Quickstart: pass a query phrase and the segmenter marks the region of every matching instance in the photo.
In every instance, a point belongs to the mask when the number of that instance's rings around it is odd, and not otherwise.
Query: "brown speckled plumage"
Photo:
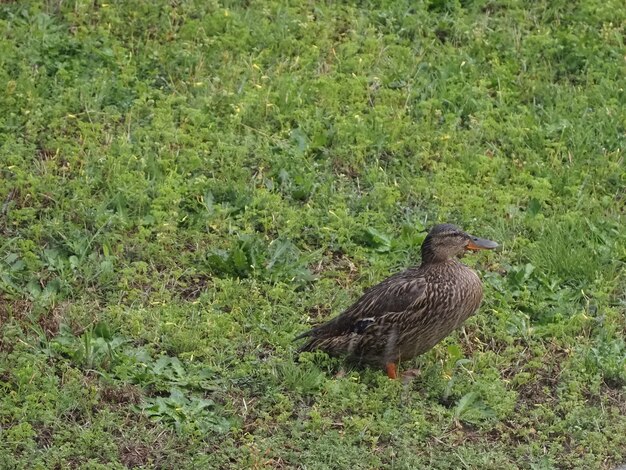
[[[407,360],[427,351],[458,327],[479,308],[482,298],[482,284],[476,273],[455,258],[467,250],[496,248],[497,244],[467,234],[452,224],[441,224],[432,229],[422,245],[422,264],[394,275],[367,290],[354,304],[337,317],[301,335],[310,339],[299,351],[323,350],[332,355],[346,355],[352,360],[388,367],[389,375],[395,377],[395,364],[402,360]],[[390,365],[394,373],[389,372]]]

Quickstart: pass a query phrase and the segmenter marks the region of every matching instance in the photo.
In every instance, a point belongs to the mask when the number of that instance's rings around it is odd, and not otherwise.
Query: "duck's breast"
[[[478,309],[482,299],[482,284],[477,274],[470,268],[459,263],[444,268],[430,278],[426,306],[422,312],[416,312],[416,321],[409,326],[405,332],[400,343],[400,355],[407,359],[423,353],[427,351],[457,328]]]
[[[458,284],[458,295],[456,301],[456,305],[452,308],[458,312],[455,328],[459,327],[462,323],[478,309],[481,303],[483,295],[482,283],[476,272],[467,266],[462,265],[463,269],[459,271],[457,279]]]

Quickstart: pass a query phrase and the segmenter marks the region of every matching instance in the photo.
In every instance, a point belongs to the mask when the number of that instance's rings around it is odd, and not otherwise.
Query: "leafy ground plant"
[[[437,468],[611,469],[626,462],[626,287],[624,72],[626,10],[621,1],[513,1],[221,2],[217,1],[89,2],[5,2],[0,3],[0,413],[0,468]],[[341,311],[372,284],[419,259],[419,247],[429,226],[446,220],[501,243],[502,251],[465,259],[482,273],[486,297],[480,312],[458,332],[407,367],[420,367],[421,374],[409,385],[389,381],[380,371],[355,367],[317,353],[295,358],[295,335]]]

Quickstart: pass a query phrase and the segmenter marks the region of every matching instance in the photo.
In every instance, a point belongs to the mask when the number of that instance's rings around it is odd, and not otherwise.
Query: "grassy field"
[[[487,469],[610,469],[626,461],[626,9],[622,0],[457,0],[354,2],[164,0],[143,2],[49,1],[2,2],[0,11],[0,469],[126,468]],[[502,250],[464,258],[485,280],[485,302],[466,327],[405,367],[421,367],[421,375],[408,385],[389,380],[380,370],[351,368],[336,376],[343,362],[310,352],[296,362],[294,336],[348,306],[368,286],[409,265],[419,263],[419,247],[429,226],[446,220],[502,244]]]

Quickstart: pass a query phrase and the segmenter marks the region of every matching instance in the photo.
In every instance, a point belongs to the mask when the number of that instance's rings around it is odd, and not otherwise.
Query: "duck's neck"
[[[423,247],[421,253],[422,263],[423,265],[427,264],[444,263],[448,261],[452,261],[454,260],[447,255],[435,252],[435,251],[428,249],[428,247]]]
[[[448,258],[445,257],[441,258],[425,258],[427,259],[422,258],[421,266],[433,266],[431,267],[440,266],[446,266],[451,265],[460,264],[460,262],[453,258]]]

